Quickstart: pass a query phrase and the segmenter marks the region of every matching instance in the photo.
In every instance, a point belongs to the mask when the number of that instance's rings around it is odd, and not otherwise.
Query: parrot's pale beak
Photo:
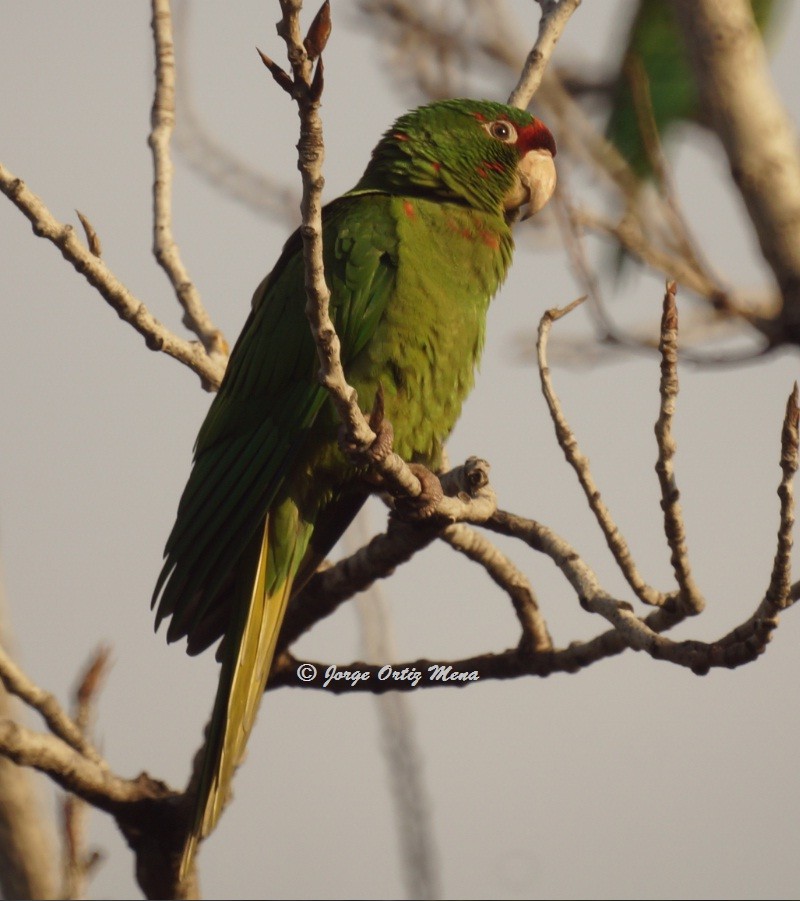
[[[517,166],[517,179],[515,185],[505,198],[506,219],[510,222],[527,219],[543,208],[551,197],[555,189],[557,178],[553,157],[548,149],[539,148],[528,151]]]

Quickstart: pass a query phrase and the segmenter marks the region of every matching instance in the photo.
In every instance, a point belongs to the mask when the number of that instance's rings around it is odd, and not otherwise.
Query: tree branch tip
[[[784,455],[789,455],[789,459],[793,464],[796,469],[796,460],[800,443],[800,437],[797,432],[800,424],[800,408],[798,404],[798,385],[795,381],[793,389],[787,401],[782,440],[784,448]]]
[[[329,0],[325,0],[313,19],[303,43],[309,60],[313,61],[320,57],[326,45],[331,33],[332,25]]]
[[[322,56],[320,55],[317,62],[309,92],[309,99],[315,104],[319,102],[323,92],[324,86],[324,68]]]
[[[87,243],[90,251],[95,257],[100,258],[102,253],[101,243],[97,233],[90,221],[81,211],[76,209],[75,211],[83,227],[87,239]]]
[[[95,650],[90,658],[81,678],[75,693],[79,704],[86,704],[98,691],[100,686],[110,667],[111,645],[107,644],[100,644]]]
[[[556,307],[548,309],[545,313],[543,317],[552,322],[557,320],[567,315],[587,300],[589,295],[585,294],[572,301],[572,302],[565,307],[561,308]]]
[[[268,56],[257,47],[255,47],[264,65],[270,72],[276,83],[285,91],[291,95],[293,93],[294,83],[291,78],[282,67],[277,64]]]
[[[663,304],[663,308],[661,326],[662,334],[667,331],[676,331],[678,327],[678,317],[676,296],[677,292],[677,285],[675,281],[667,281]]]
[[[271,71],[277,64],[269,57],[257,46],[255,48],[261,59],[264,66],[266,67]]]

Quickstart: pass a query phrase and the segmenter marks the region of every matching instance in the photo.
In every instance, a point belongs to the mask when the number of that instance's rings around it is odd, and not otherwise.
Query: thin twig
[[[764,599],[764,605],[776,611],[784,609],[792,603],[791,586],[791,552],[793,544],[794,511],[793,480],[798,467],[798,422],[800,418],[800,411],[798,407],[798,387],[796,381],[788,399],[782,432],[781,449],[781,462],[782,478],[778,491],[781,504],[776,554],[769,584]]]
[[[154,171],[153,194],[153,254],[167,275],[184,310],[183,324],[197,335],[211,359],[223,366],[227,359],[228,346],[222,333],[213,324],[183,263],[172,232],[172,185],[173,169],[170,152],[170,143],[175,121],[175,72],[171,14],[169,0],[152,0],[152,24],[156,60],[154,97],[151,116],[151,131],[148,142],[152,151]]]
[[[574,273],[590,301],[589,307],[601,336],[601,340],[626,345],[635,342],[620,333],[607,313],[599,278],[589,262],[586,250],[582,225],[578,221],[563,175],[555,189],[554,206],[564,245]]]
[[[552,640],[529,579],[504,554],[483,535],[466,524],[458,523],[447,527],[439,537],[461,553],[482,566],[495,583],[509,595],[522,629],[522,643],[532,654],[552,650]]]
[[[655,428],[658,450],[656,467],[661,493],[661,506],[664,513],[664,530],[671,553],[671,562],[680,591],[680,596],[689,614],[696,615],[704,609],[705,601],[693,578],[689,564],[681,506],[679,500],[680,496],[675,477],[673,461],[677,446],[671,430],[678,390],[677,360],[678,356],[678,317],[676,301],[676,284],[669,281],[665,292],[659,349],[661,354],[660,409]]]
[[[62,812],[64,828],[64,887],[62,895],[64,899],[79,899],[85,897],[87,881],[92,871],[100,861],[102,856],[98,850],[88,851],[86,837],[88,810],[86,802],[69,792],[64,799]],[[91,722],[97,698],[109,666],[110,651],[109,647],[101,646],[92,656],[74,692],[73,717],[75,724],[86,737],[90,737]]]
[[[581,0],[537,0],[541,8],[538,37],[526,60],[518,82],[508,98],[508,104],[526,109],[541,83],[547,65],[557,42],[568,20],[580,4]]]
[[[94,256],[99,257],[102,255],[102,249],[99,237],[94,227],[88,217],[76,209],[76,213],[84,229],[89,249]]]
[[[563,309],[552,309],[545,312],[540,321],[537,348],[539,370],[542,390],[548,405],[559,445],[562,449],[568,462],[576,472],[581,486],[609,547],[622,572],[632,589],[643,602],[655,606],[665,604],[666,597],[646,583],[639,573],[626,542],[602,499],[589,467],[588,459],[582,454],[572,431],[567,422],[553,386],[546,355],[548,338],[553,322],[572,311],[585,298],[581,298]]]
[[[86,738],[76,724],[66,713],[52,694],[43,690],[33,683],[19,667],[11,659],[4,649],[0,646],[0,677],[9,693],[13,694],[40,714],[52,733],[93,764],[105,770],[107,765],[99,753]]]
[[[781,503],[777,547],[770,579],[765,595],[755,612],[747,621],[719,641],[720,645],[735,648],[745,643],[754,655],[762,653],[778,623],[778,615],[800,599],[800,582],[791,585],[791,554],[793,543],[792,533],[795,520],[794,509],[793,482],[798,466],[799,449],[798,428],[800,413],[798,406],[798,387],[796,382],[787,402],[781,437],[781,462],[782,478],[778,490]]]
[[[658,247],[644,231],[640,220],[634,215],[629,215],[616,222],[602,215],[580,208],[572,208],[570,214],[574,223],[614,239],[631,255],[667,276],[671,277],[700,296],[705,298],[718,308],[725,304],[725,310],[741,317],[751,324],[755,324],[753,316],[743,309],[735,309],[732,304],[728,308],[729,298],[728,293],[702,271],[697,269],[686,258]]]

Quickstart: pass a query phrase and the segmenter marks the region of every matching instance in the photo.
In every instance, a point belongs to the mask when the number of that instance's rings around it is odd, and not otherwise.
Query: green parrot
[[[274,268],[254,292],[252,308],[196,441],[193,465],[165,551],[165,562],[153,594],[157,626],[169,616],[168,642],[188,637],[188,654],[198,654],[221,637],[219,684],[206,743],[193,828],[183,852],[182,872],[186,872],[200,840],[211,832],[220,814],[264,693],[287,603],[311,575],[356,514],[370,491],[361,471],[347,461],[338,444],[339,422],[329,396],[318,380],[318,359],[305,312],[304,266],[299,230],[288,239]],[[514,249],[510,224],[541,209],[555,188],[555,141],[545,125],[525,111],[488,101],[445,100],[403,114],[381,138],[358,185],[323,209],[324,267],[346,375],[364,408],[371,409],[379,389],[394,433],[394,450],[405,459],[438,468],[443,444],[457,420],[483,346],[488,303],[506,276]]]
[[[683,121],[700,121],[699,98],[683,41],[672,4],[669,0],[640,0],[633,18],[612,95],[612,107],[606,130],[607,137],[627,160],[640,182],[653,176],[652,168],[641,134],[629,76],[629,65],[637,59],[648,82],[653,118],[659,135],[663,140],[673,125]],[[753,17],[759,30],[764,33],[774,26],[775,12],[784,4],[775,0],[752,0]]]

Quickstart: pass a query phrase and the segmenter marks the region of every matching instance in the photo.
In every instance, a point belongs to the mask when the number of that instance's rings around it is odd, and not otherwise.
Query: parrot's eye
[[[505,143],[515,143],[517,139],[517,134],[516,130],[512,124],[506,120],[500,119],[489,123],[485,126],[488,133],[493,137]]]

